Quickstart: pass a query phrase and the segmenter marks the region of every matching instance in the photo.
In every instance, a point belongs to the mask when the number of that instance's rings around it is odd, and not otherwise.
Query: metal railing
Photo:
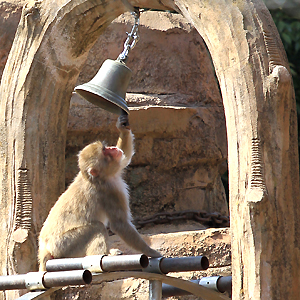
[[[30,292],[17,299],[24,300],[39,299],[54,292],[62,286],[75,285],[98,284],[102,282],[120,279],[130,278],[143,278],[149,280],[149,300],[159,300],[164,297],[193,294],[207,300],[229,299],[223,292],[231,290],[231,276],[221,277],[223,276],[204,277],[198,280],[189,281],[165,275],[171,272],[176,272],[199,271],[208,269],[209,265],[207,257],[203,256],[185,257],[167,258],[163,257],[157,258],[149,258],[143,255],[130,255],[108,256],[103,255],[89,256],[81,258],[70,258],[49,260],[46,265],[46,272],[32,272],[25,274],[6,276],[0,276],[0,290],[19,289],[28,289]]]

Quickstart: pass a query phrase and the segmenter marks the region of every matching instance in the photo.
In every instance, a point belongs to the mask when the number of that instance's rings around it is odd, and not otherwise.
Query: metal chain
[[[124,49],[122,53],[118,56],[117,60],[123,62],[125,62],[129,53],[130,50],[134,48],[139,39],[138,28],[140,21],[140,13],[139,9],[135,9],[137,10],[131,12],[135,19],[134,24],[130,33],[126,32],[126,33],[128,36],[124,44]]]
[[[142,219],[139,218],[135,219],[135,224],[138,229],[148,224],[163,224],[170,223],[175,220],[194,220],[204,225],[208,225],[211,227],[218,227],[216,228],[225,227],[230,227],[230,221],[228,216],[223,216],[218,213],[208,213],[203,211],[197,210],[184,210],[186,211],[174,212],[169,212],[157,213],[149,217]]]

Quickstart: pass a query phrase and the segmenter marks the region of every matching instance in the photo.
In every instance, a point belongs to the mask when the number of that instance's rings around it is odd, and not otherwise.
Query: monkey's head
[[[116,174],[121,171],[121,162],[123,155],[123,151],[117,147],[110,147],[104,146],[99,140],[87,146],[79,153],[79,157],[78,162],[80,170],[85,177],[93,180],[94,179],[104,180],[115,175]]]

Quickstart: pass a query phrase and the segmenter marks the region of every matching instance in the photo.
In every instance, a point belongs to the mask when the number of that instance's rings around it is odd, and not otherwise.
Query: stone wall
[[[0,1],[0,80],[2,75],[7,59],[9,52],[11,48],[15,33],[20,19],[22,7],[25,1],[9,0],[11,1]]]
[[[174,211],[190,209],[200,209],[210,212],[218,212],[227,216],[228,211],[226,198],[220,176],[226,171],[227,148],[225,122],[222,100],[210,57],[203,40],[192,26],[181,15],[162,12],[143,12],[141,15],[140,40],[129,55],[127,66],[132,69],[132,78],[126,99],[130,108],[130,120],[135,137],[136,153],[125,177],[130,187],[133,216],[143,216],[163,211]],[[115,125],[117,117],[91,104],[74,94],[71,100],[66,151],[66,186],[70,183],[78,170],[76,153],[87,144],[97,139],[104,140],[109,144],[115,144],[118,135]],[[131,30],[133,18],[130,14],[124,14],[110,25],[91,50],[85,66],[78,79],[78,84],[89,81],[96,73],[105,59],[115,59],[122,50],[127,31]],[[19,20],[22,7],[26,1],[11,1],[0,2],[0,75],[1,77]]]
[[[181,15],[162,12],[145,12],[141,14],[140,40],[131,52],[126,65],[132,70],[132,78],[126,99],[130,108],[130,120],[135,137],[136,152],[131,164],[126,173],[126,179],[130,187],[133,216],[144,216],[158,212],[194,209],[216,212],[227,215],[228,211],[224,189],[220,175],[226,171],[227,150],[225,121],[222,101],[210,56],[202,39],[193,27]],[[66,160],[66,180],[68,184],[77,172],[76,153],[88,143],[96,139],[104,140],[110,144],[116,143],[117,131],[114,125],[117,117],[83,100],[77,95],[72,96],[69,119]],[[89,81],[96,73],[105,59],[115,59],[122,50],[124,41],[126,37],[125,32],[131,29],[133,17],[125,13],[110,25],[91,50],[85,66],[78,80],[78,84]]]

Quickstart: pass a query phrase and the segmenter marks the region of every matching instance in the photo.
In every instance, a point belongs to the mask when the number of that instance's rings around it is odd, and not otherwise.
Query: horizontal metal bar
[[[232,288],[232,276],[215,276],[211,277],[204,277],[200,279],[202,280],[191,280],[192,283],[217,291],[221,293],[227,292],[231,292]],[[192,294],[188,292],[179,288],[166,284],[162,283],[162,294],[164,298],[175,296],[178,296],[188,295]]]
[[[57,287],[62,286],[73,285],[77,285],[90,284],[92,281],[92,275],[90,271],[86,270],[75,270],[73,271],[49,272],[45,273],[43,280],[43,283],[46,288]]]
[[[86,270],[79,270],[75,271],[51,272],[31,272],[26,274],[12,275],[4,276],[0,276],[0,290],[4,290],[25,289],[27,288],[31,290],[38,286],[39,289],[71,285],[83,284],[87,284],[91,283],[92,279],[92,275],[90,271]],[[41,281],[38,285],[37,281]]]
[[[165,258],[161,260],[160,266],[162,273],[166,274],[170,272],[182,272],[193,271],[206,270],[209,266],[209,262],[206,256],[195,256],[193,257],[185,257],[169,258]]]
[[[144,272],[126,271],[122,271],[120,272],[109,272],[103,273],[93,274],[93,280],[92,284],[98,284],[109,281],[125,279],[126,278],[141,278],[149,280],[158,280],[166,284],[188,291],[199,298],[209,300],[230,300],[229,297],[219,292],[209,289],[198,284],[195,284],[189,281],[162,274]]]
[[[30,272],[26,274],[25,279],[25,287],[29,290],[41,290],[45,289],[43,282],[44,276],[46,272],[45,271],[42,271],[38,272]]]
[[[93,272],[102,272],[121,271],[140,270],[147,267],[149,263],[149,260],[147,256],[143,254],[136,255],[129,255],[107,256],[104,255],[88,256],[80,258],[74,258],[54,259],[47,261],[46,266],[47,271],[51,272],[56,271],[78,270],[87,269]]]
[[[162,286],[162,297],[165,298],[175,296],[192,295],[189,292],[173,286],[163,283]],[[197,285],[199,284],[199,280],[191,280],[189,281]]]
[[[192,257],[185,257],[167,258],[161,257],[163,258],[150,258],[148,267],[144,269],[145,272],[149,272],[156,273],[166,274],[170,272],[182,272],[193,271],[206,270],[209,266],[209,262],[206,256],[194,256]]]
[[[52,259],[47,261],[46,264],[46,270],[49,272],[59,271],[76,270],[82,270],[82,258],[65,258],[61,259]]]
[[[147,256],[143,254],[139,255],[128,255],[108,256],[104,256],[102,260],[102,267],[103,271],[108,272],[115,271],[140,270],[147,267],[149,263],[149,260]]]
[[[232,276],[220,276],[217,282],[217,285],[218,291],[222,293],[227,291],[231,293],[232,289]]]
[[[0,276],[0,290],[8,290],[21,289],[25,289],[25,280],[26,274],[23,274],[19,275],[14,275],[4,276]]]

